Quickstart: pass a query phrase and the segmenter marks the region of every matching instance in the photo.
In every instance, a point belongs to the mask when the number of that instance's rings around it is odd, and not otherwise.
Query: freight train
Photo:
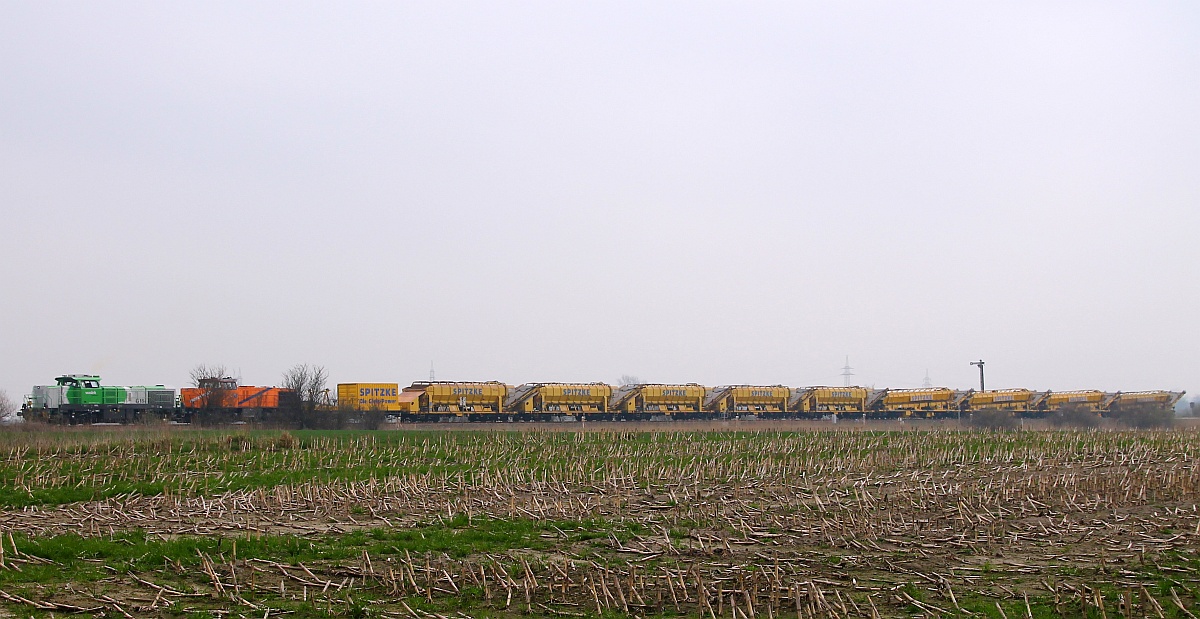
[[[1070,391],[1037,391],[1025,389],[957,390],[948,388],[878,389],[854,386],[793,388],[781,385],[737,385],[709,387],[698,384],[640,384],[613,386],[603,383],[528,383],[513,387],[502,382],[429,382],[400,387],[400,383],[345,383],[337,385],[336,399],[311,404],[309,412],[359,414],[372,411],[402,422],[473,421],[506,421],[663,420],[752,418],[765,419],[815,419],[841,415],[864,419],[949,418],[985,409],[999,409],[1021,417],[1038,418],[1070,407],[1102,416],[1133,408],[1172,409],[1185,392],[1159,391],[1107,392],[1096,390]],[[198,386],[177,391],[160,385],[145,387],[102,387],[98,375],[63,375],[52,386],[35,386],[19,414],[26,419],[68,424],[127,423],[156,420],[184,423],[287,423],[296,419],[303,405],[295,392],[286,388],[245,386],[228,377],[201,380]]]
[[[264,419],[264,414],[283,413],[295,406],[296,398],[291,390],[269,387],[240,386],[235,379],[226,377],[201,380],[199,387],[177,390],[160,385],[141,387],[101,386],[101,377],[94,375],[64,375],[56,378],[56,385],[34,386],[18,414],[26,420],[68,424],[118,423],[125,424],[152,421],[171,421],[188,424],[197,416],[205,416],[212,422],[249,422]]]

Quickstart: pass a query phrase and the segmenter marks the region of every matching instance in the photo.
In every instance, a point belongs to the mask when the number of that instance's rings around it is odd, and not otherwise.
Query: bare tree
[[[0,423],[11,423],[18,420],[16,416],[18,408],[16,401],[11,398],[4,390],[0,390]]]
[[[329,398],[327,386],[328,376],[327,370],[323,366],[304,364],[297,364],[284,373],[282,379],[282,387],[292,391],[293,409],[300,426],[307,428],[322,427],[329,425],[322,422],[325,417],[318,413],[318,407],[328,403]]]
[[[201,363],[193,367],[189,374],[189,377],[193,386],[200,387],[200,384],[208,379],[226,377],[228,373],[225,365],[221,364],[205,364]]]
[[[221,408],[225,405],[226,394],[237,388],[237,379],[230,377],[227,368],[222,364],[199,364],[191,370],[189,376],[193,386],[201,390],[199,408],[211,410]]]
[[[642,384],[641,380],[637,376],[625,374],[620,377],[619,382],[619,386],[625,386]]]

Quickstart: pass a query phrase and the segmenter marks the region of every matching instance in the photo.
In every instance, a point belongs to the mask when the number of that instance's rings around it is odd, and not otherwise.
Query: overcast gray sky
[[[656,382],[837,384],[847,354],[861,385],[919,387],[927,371],[937,385],[966,388],[978,381],[969,361],[984,358],[993,387],[1200,390],[1200,3],[779,2],[1,2],[0,6],[0,387],[17,397],[63,373],[98,372],[108,384],[183,384],[196,363],[226,363],[249,384],[275,384],[294,362],[322,363],[336,383],[426,379],[432,360],[440,380],[615,381],[624,373]]]

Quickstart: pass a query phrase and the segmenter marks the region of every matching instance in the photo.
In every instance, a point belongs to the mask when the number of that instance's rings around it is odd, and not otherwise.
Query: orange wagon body
[[[287,395],[291,394],[291,390],[276,387],[239,386],[231,389],[212,390],[204,388],[187,388],[181,389],[181,403],[184,408],[189,409],[220,408],[226,409],[245,408],[279,408],[281,399],[286,399]],[[209,403],[210,397],[220,397],[222,401],[218,403]]]

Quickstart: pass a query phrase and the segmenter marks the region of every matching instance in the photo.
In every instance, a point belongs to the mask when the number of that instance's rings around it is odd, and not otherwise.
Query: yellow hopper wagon
[[[1036,404],[1039,400],[1039,394],[1028,389],[1002,389],[998,390],[977,391],[970,394],[969,399],[969,406],[971,410],[991,409],[999,409],[1023,414],[1027,414],[1033,411]]]
[[[396,399],[405,420],[420,421],[470,421],[499,420],[504,410],[503,406],[509,389],[503,382],[487,382],[417,382],[404,389]]]
[[[642,384],[621,386],[614,391],[609,404],[610,417],[617,419],[651,419],[655,417],[664,417],[673,419],[696,418],[704,416],[703,404],[706,394],[705,386],[691,383],[687,384]]]
[[[1166,410],[1173,409],[1180,399],[1184,396],[1184,392],[1158,391],[1136,391],[1134,392],[1118,392],[1107,395],[1105,409],[1111,412],[1141,408],[1148,408]]]
[[[803,418],[813,418],[836,414],[863,414],[867,412],[867,406],[870,390],[863,387],[809,387],[807,388],[793,389],[789,401],[788,410],[792,415]]]
[[[1074,391],[1050,392],[1043,400],[1042,412],[1049,414],[1067,408],[1075,408],[1100,413],[1105,412],[1106,394],[1098,390],[1076,390]]]
[[[528,383],[510,389],[504,405],[505,412],[519,420],[570,421],[576,419],[582,420],[591,417],[607,417],[609,401],[612,395],[613,388],[605,383]]]
[[[873,395],[872,405],[881,416],[893,418],[900,417],[923,417],[927,418],[943,416],[957,413],[956,400],[956,392],[948,388],[921,388],[917,389],[887,389]]]
[[[786,413],[791,391],[788,387],[779,385],[765,386],[734,385],[717,387],[707,391],[704,404],[704,410],[721,418],[753,416],[758,417],[783,417]]]

